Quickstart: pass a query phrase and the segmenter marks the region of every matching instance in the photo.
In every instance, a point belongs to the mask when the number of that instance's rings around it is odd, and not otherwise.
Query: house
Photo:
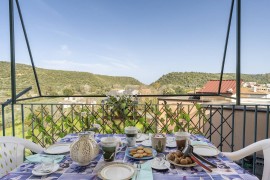
[[[227,97],[231,97],[236,94],[236,80],[223,80],[221,84],[220,94],[224,96],[203,96],[202,95],[201,100],[208,101],[219,101],[219,102],[223,101],[227,102],[226,101],[230,102],[230,99],[226,98]],[[220,80],[211,80],[207,82],[206,83],[203,87],[203,88],[196,92],[196,94],[218,94]],[[241,83],[242,85],[242,80]]]

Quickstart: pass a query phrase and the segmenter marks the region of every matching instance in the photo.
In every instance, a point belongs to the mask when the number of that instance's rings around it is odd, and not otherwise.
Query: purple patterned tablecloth
[[[243,169],[235,163],[231,161],[220,153],[217,157],[206,158],[210,161],[217,164],[218,168],[214,169],[212,173],[207,172],[199,166],[188,168],[184,168],[175,166],[171,166],[172,171],[160,171],[152,170],[154,180],[196,180],[239,180],[243,179],[252,180],[258,180],[258,178],[247,171]],[[81,167],[77,165],[70,158],[68,153],[60,163],[60,168],[56,172],[51,174],[47,176],[36,176],[32,175],[31,171],[36,165],[36,163],[32,163],[26,162],[5,176],[0,179],[4,180],[32,180],[36,179],[61,180],[93,180],[100,179],[97,177],[97,173],[100,167],[105,163],[101,154],[98,155],[89,165]],[[125,148],[115,156],[117,161],[134,164],[135,161],[125,156]],[[61,139],[58,143],[70,143],[79,138],[76,134],[70,134],[65,137]],[[119,137],[124,140],[125,136],[120,134],[106,135],[99,134],[95,136],[98,143],[100,138],[106,136],[115,136]],[[193,140],[198,140],[206,142],[212,145],[210,141],[202,136],[198,135],[192,135]],[[165,154],[171,151],[175,151],[175,148],[166,148]]]

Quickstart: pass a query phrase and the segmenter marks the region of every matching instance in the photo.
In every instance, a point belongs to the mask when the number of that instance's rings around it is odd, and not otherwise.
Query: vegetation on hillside
[[[202,87],[207,81],[212,80],[219,80],[220,76],[220,74],[216,73],[212,73],[192,72],[174,72],[163,75],[163,76],[153,83],[151,85],[157,88],[161,87],[165,85],[168,86],[168,85],[179,86],[185,89],[187,88],[198,87]],[[266,74],[242,74],[241,77],[243,81],[250,82],[256,82],[260,84],[265,84],[270,82],[270,73]],[[224,73],[223,78],[223,80],[230,79],[235,79],[235,74],[233,73]]]
[[[51,70],[39,68],[36,68],[43,96],[44,95],[98,95],[107,94],[110,90],[117,89],[124,89],[128,90],[137,89],[142,94],[183,94],[191,91],[193,92],[197,89],[202,87],[208,80],[219,80],[221,74],[215,73],[189,72],[174,72],[166,74],[148,86],[143,84],[134,78],[130,77],[110,76],[100,75],[84,72],[67,71],[59,70]],[[16,76],[17,80],[16,84],[18,92],[32,85],[33,89],[27,96],[33,96],[38,95],[33,72],[32,67],[28,65],[20,64],[16,64]],[[0,98],[0,102],[10,97],[10,63],[0,61]],[[270,83],[270,73],[268,74],[242,74],[241,77],[244,81],[256,82],[261,84]],[[235,74],[231,73],[225,73],[223,77],[224,80],[229,79],[235,79]]]
[[[100,75],[84,72],[67,71],[57,70],[51,70],[39,68],[36,68],[39,80],[39,82],[43,95],[68,95],[79,94],[83,95],[88,94],[104,94],[110,90],[116,88],[123,88],[128,85],[144,85],[134,78],[130,77],[112,76]],[[30,86],[34,87],[32,91],[37,95],[37,88],[35,82],[33,71],[31,66],[22,64],[16,64],[16,78],[17,92]],[[10,63],[6,62],[0,62],[0,84],[1,96],[10,97]]]

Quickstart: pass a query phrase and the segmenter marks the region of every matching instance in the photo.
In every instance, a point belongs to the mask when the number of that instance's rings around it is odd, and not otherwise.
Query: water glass
[[[165,155],[162,153],[158,153],[154,159],[156,162],[158,166],[162,166],[164,163],[165,159]]]
[[[45,157],[40,161],[42,161],[41,166],[42,171],[47,172],[48,172],[52,171],[54,164],[54,158],[50,157]]]

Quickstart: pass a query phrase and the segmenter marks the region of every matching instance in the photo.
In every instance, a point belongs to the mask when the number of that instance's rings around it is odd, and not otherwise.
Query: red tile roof
[[[198,93],[202,94],[211,93],[218,93],[219,83],[221,81],[217,80],[211,80],[207,82],[202,89],[197,92]],[[236,81],[234,80],[223,80],[222,82],[221,89],[220,93],[223,94],[235,94],[236,92]],[[242,81],[241,82],[242,84]]]

